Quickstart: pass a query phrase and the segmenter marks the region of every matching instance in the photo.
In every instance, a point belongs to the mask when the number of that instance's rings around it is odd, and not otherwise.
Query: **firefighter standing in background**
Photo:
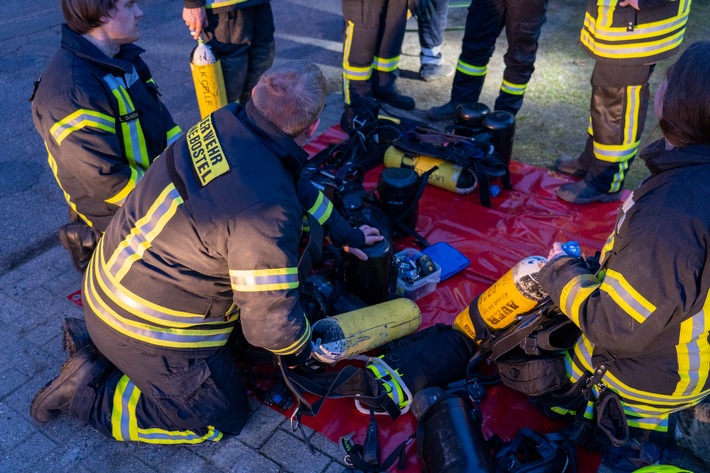
[[[619,200],[625,176],[637,153],[645,122],[649,96],[649,79],[656,62],[673,55],[682,41],[692,0],[629,0],[600,4],[595,0],[589,1],[580,38],[583,48],[596,60],[591,78],[592,92],[588,136],[584,151],[577,157],[562,156],[555,161],[557,171],[585,178],[579,182],[564,184],[557,191],[558,198],[577,204],[585,204],[597,201],[608,202]]]
[[[555,244],[547,263],[540,272],[540,284],[559,307],[583,332],[566,361],[567,375],[573,382],[589,376],[590,383],[581,382],[585,395],[578,404],[566,389],[545,401],[558,414],[575,411],[578,419],[587,419],[591,427],[597,426],[597,438],[602,447],[602,472],[624,473],[665,460],[677,436],[674,413],[698,404],[710,393],[710,251],[706,230],[710,227],[710,205],[706,196],[710,170],[710,40],[692,44],[669,70],[656,96],[655,109],[664,138],[651,144],[640,156],[652,174],[626,200],[622,206],[613,232],[602,249],[600,270],[593,275],[581,259],[567,256],[559,243]],[[573,402],[566,407],[560,401]]]
[[[184,0],[183,18],[195,40],[202,33],[219,60],[220,59],[228,102],[238,101],[244,105],[250,98],[252,90],[263,73],[272,66],[275,54],[274,25],[273,14],[269,0]]]
[[[48,153],[48,161],[70,207],[71,223],[60,229],[60,238],[71,254],[74,265],[83,271],[99,237],[155,157],[180,135],[180,130],[159,98],[158,89],[147,66],[139,56],[144,51],[131,43],[139,39],[138,25],[144,13],[134,0],[117,0],[113,2],[94,0],[61,0],[65,21],[61,33],[61,46],[36,84],[31,100],[34,125],[44,140]]]
[[[546,21],[547,0],[473,0],[468,11],[462,45],[462,51],[458,61],[451,93],[451,100],[445,104],[430,109],[427,114],[431,120],[449,120],[454,119],[457,105],[464,103],[478,103],[488,69],[488,63],[494,51],[496,40],[505,27],[508,49],[504,56],[505,68],[499,94],[493,109],[506,111],[516,115],[522,106],[525,90],[533,72],[541,29]]]
[[[406,25],[408,4],[408,0],[343,0],[342,5],[344,20],[343,82],[344,99],[346,106],[357,106],[358,100],[364,97],[373,97],[383,103],[405,110],[412,110],[415,106],[414,98],[399,94],[395,84],[399,74],[398,68]]]
[[[207,116],[161,155],[115,217],[98,246],[85,275],[83,289],[86,324],[93,342],[77,351],[62,368],[59,376],[43,388],[31,402],[31,416],[45,422],[64,409],[116,440],[158,443],[196,443],[219,440],[225,434],[238,434],[249,417],[248,399],[228,341],[238,320],[247,342],[275,353],[290,366],[306,360],[311,352],[311,327],[300,305],[298,268],[302,210],[294,181],[308,156],[300,145],[315,132],[326,98],[326,81],[316,65],[300,62],[275,67],[262,76],[246,106],[232,103]],[[366,244],[376,241],[368,234]]]

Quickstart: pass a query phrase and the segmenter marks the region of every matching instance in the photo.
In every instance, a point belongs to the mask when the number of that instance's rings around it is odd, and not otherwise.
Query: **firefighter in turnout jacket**
[[[144,51],[131,43],[139,38],[137,27],[143,13],[133,0],[120,0],[110,9],[102,11],[95,0],[77,0],[71,3],[76,9],[69,8],[69,0],[63,0],[62,5],[67,24],[62,26],[61,46],[36,84],[32,99],[32,111],[35,127],[45,142],[49,164],[69,206],[73,222],[60,231],[63,242],[71,251],[75,266],[85,266],[94,247],[84,239],[97,239],[155,158],[180,135],[180,130],[159,98],[158,88],[147,66],[139,56]],[[92,12],[82,17],[79,12]]]
[[[228,341],[238,323],[248,343],[269,350],[290,366],[306,360],[311,352],[311,328],[299,302],[299,244],[303,211],[296,192],[296,176],[308,157],[299,145],[316,131],[326,94],[326,80],[315,64],[290,62],[267,71],[254,90],[253,99],[244,107],[234,102],[203,119],[160,156],[108,226],[85,274],[83,291],[86,322],[93,344],[80,349],[63,367],[59,376],[40,391],[31,404],[31,415],[43,422],[65,409],[116,440],[158,443],[197,443],[240,432],[249,416],[247,396]]]
[[[587,375],[592,379],[586,403],[576,407],[577,414],[592,419],[609,434],[602,462],[615,472],[631,471],[662,460],[676,433],[673,412],[696,405],[710,393],[710,249],[706,232],[710,225],[710,204],[705,196],[710,174],[710,67],[710,41],[692,44],[669,70],[656,98],[657,114],[665,139],[652,144],[640,156],[652,174],[623,202],[616,224],[601,253],[601,270],[592,275],[581,259],[566,256],[560,245],[556,244],[540,274],[541,285],[569,318],[580,327],[583,333],[566,360],[568,378],[573,382]],[[614,412],[615,396],[622,407]]]
[[[464,103],[477,103],[488,71],[488,63],[494,51],[496,40],[505,27],[508,49],[504,56],[505,68],[499,94],[493,109],[506,111],[516,115],[522,106],[525,90],[533,72],[541,29],[546,21],[547,0],[473,0],[468,10],[461,52],[458,61],[449,103],[429,109],[428,116],[433,120],[449,120],[454,119],[457,105]]]
[[[397,91],[396,80],[399,75],[399,65],[407,18],[407,0],[343,0],[342,5],[344,20],[343,77],[343,92],[346,106],[357,107],[359,99],[366,97],[373,97],[384,103],[406,110],[413,110],[416,104],[411,97],[402,95]]]
[[[558,198],[577,204],[585,204],[597,201],[606,202],[619,200],[625,177],[637,153],[645,122],[649,98],[649,78],[657,62],[673,55],[682,42],[692,0],[626,0],[620,3],[589,0],[580,37],[582,48],[596,60],[591,78],[592,92],[588,136],[584,151],[577,157],[561,156],[554,164],[558,171],[580,177],[584,177],[582,181],[562,185],[557,192]]]

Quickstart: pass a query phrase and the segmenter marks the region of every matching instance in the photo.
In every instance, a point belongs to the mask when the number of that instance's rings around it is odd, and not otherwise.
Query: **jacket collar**
[[[278,129],[265,117],[261,113],[250,100],[244,107],[244,113],[245,121],[252,130],[264,139],[264,144],[278,156],[282,163],[295,179],[299,176],[301,170],[308,158],[307,152],[290,137]]]
[[[140,54],[144,52],[143,49],[133,44],[128,44],[122,45],[117,56],[110,58],[90,42],[81,35],[69,29],[67,25],[62,24],[61,41],[62,47],[87,60],[106,68],[111,69],[121,74],[130,73],[133,69],[133,63]]]
[[[644,161],[651,174],[655,175],[673,169],[698,165],[706,165],[710,164],[710,144],[701,144],[691,145],[683,148],[667,150],[665,148],[665,140],[661,139],[651,144],[643,151],[639,157]]]

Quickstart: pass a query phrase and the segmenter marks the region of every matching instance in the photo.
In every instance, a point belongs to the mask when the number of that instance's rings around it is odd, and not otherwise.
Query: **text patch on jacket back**
[[[212,123],[211,116],[208,116],[190,129],[187,135],[187,141],[194,170],[202,186],[204,186],[217,177],[229,171],[229,167],[218,139]]]

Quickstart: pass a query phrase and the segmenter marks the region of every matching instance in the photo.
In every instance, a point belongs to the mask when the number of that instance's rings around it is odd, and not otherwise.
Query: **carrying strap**
[[[314,216],[306,212],[310,232],[306,246],[298,262],[298,273],[299,281],[306,281],[313,267],[321,261],[324,236],[324,229]]]

